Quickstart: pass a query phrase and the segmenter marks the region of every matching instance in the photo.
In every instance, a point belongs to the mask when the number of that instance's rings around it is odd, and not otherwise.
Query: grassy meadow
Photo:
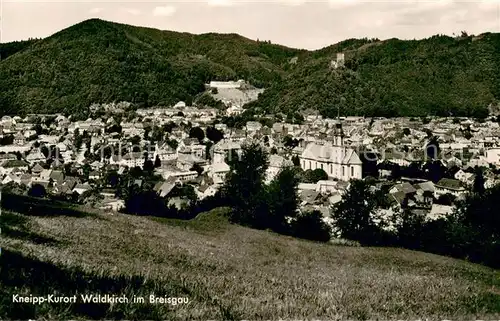
[[[405,319],[492,320],[500,318],[500,272],[485,267],[446,257],[392,248],[371,248],[310,242],[229,224],[224,216],[227,210],[222,208],[200,215],[192,221],[183,221],[104,213],[40,216],[26,215],[4,210],[0,218],[2,230],[0,265],[0,319],[165,319],[174,320],[197,319],[251,320],[260,319],[315,319],[330,320]],[[153,293],[158,296],[189,297],[189,303],[174,306],[166,304],[43,304],[39,305],[12,303],[12,294],[37,295],[71,295],[83,293],[95,293],[146,297]]]

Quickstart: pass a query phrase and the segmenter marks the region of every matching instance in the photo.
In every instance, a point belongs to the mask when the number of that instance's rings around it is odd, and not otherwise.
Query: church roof
[[[311,159],[323,162],[327,162],[338,163],[339,159],[341,164],[350,165],[361,165],[362,163],[360,159],[355,150],[351,148],[343,146],[322,145],[314,143],[310,143],[302,153],[302,158]]]
[[[342,163],[352,165],[362,165],[362,162],[356,152],[352,149],[348,149],[345,157]]]

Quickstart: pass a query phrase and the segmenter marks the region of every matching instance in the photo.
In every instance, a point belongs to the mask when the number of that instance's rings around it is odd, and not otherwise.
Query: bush
[[[314,241],[327,242],[331,239],[330,231],[330,227],[323,221],[323,217],[320,211],[313,211],[300,214],[292,224],[292,232],[293,236]]]

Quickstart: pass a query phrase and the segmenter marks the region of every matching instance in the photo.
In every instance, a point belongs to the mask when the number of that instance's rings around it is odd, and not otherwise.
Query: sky
[[[43,38],[72,25],[90,18],[96,18],[139,26],[144,26],[167,30],[195,33],[217,32],[222,33],[237,33],[251,39],[269,40],[273,43],[285,45],[290,47],[314,50],[351,38],[379,38],[422,39],[438,34],[454,35],[465,31],[469,34],[479,34],[485,32],[500,32],[500,0],[459,1],[447,0],[368,1],[350,0],[266,0],[245,0],[151,1],[119,1],[115,0],[101,1],[77,0],[70,1],[58,0],[48,1],[30,0],[0,0],[1,35],[0,42],[7,42],[32,38]]]

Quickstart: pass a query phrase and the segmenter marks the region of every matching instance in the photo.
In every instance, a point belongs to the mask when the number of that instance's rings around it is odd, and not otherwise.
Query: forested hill
[[[0,48],[11,48],[8,58],[0,60],[0,112],[12,114],[22,112],[62,112],[77,114],[87,110],[91,103],[124,100],[147,105],[169,105],[181,100],[188,102],[204,89],[204,83],[213,80],[229,80],[246,79],[255,86],[268,88],[262,96],[248,107],[258,112],[282,112],[287,113],[308,109],[318,109],[326,116],[336,115],[338,105],[343,115],[387,116],[464,115],[480,116],[487,111],[487,105],[500,99],[500,34],[486,34],[453,38],[444,36],[436,36],[422,40],[347,40],[317,51],[305,51],[248,39],[235,34],[209,34],[197,35],[137,27],[93,19],[73,26],[44,39]],[[345,68],[333,69],[329,65],[339,51],[345,52]]]
[[[246,79],[256,86],[266,87],[284,77],[289,59],[306,52],[264,42],[257,42],[235,34],[207,34],[197,35],[137,27],[95,19],[91,19],[70,27],[42,40],[36,41],[28,47],[0,61],[0,110],[4,113],[33,112],[59,112],[78,113],[94,102],[110,102],[116,100],[123,100],[151,105],[156,104],[171,104],[183,100],[187,101],[204,89],[204,83],[216,79],[221,80]]]
[[[6,43],[0,43],[0,60],[3,60],[10,56],[27,48],[36,42],[39,39],[30,39],[28,40],[21,41],[17,41]]]
[[[422,116],[426,115],[453,116],[481,116],[487,113],[487,105],[500,99],[500,34],[487,33],[479,36],[468,36],[457,38],[442,36],[435,36],[427,39],[407,41],[392,39],[384,41],[372,40],[349,40],[312,53],[289,74],[284,81],[273,85],[251,107],[288,112],[312,107],[319,109],[323,115],[335,116],[339,105],[341,114],[348,115],[383,116]],[[339,51],[345,52],[345,68],[340,70],[328,68],[331,61]]]

